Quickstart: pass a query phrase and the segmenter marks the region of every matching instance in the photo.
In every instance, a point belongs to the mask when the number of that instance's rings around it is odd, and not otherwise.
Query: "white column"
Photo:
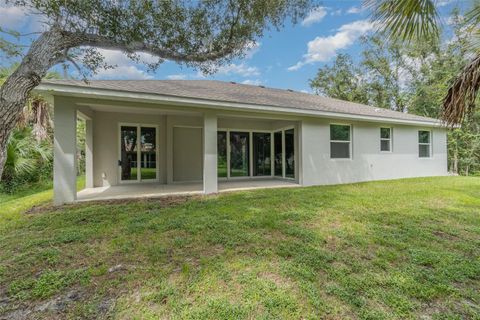
[[[76,116],[76,107],[66,99],[60,98],[55,98],[54,101],[54,204],[57,205],[73,202],[76,198]]]
[[[204,151],[203,168],[203,182],[204,188],[203,190],[205,194],[218,193],[217,161],[217,118],[216,114],[212,113],[205,113],[204,116],[203,147]]]
[[[85,183],[86,188],[94,188],[93,175],[93,121],[89,119],[85,119],[85,135],[86,133],[85,140],[85,171],[86,185]]]

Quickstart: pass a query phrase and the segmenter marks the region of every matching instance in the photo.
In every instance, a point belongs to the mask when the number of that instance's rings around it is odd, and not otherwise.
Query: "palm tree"
[[[24,128],[28,126],[32,126],[32,133],[38,142],[42,141],[48,138],[49,130],[50,132],[53,124],[51,118],[52,111],[50,105],[39,95],[32,94],[29,98],[20,116],[17,127],[20,128]],[[18,67],[18,63],[7,67],[0,68],[0,85],[4,82],[9,75]],[[45,78],[48,79],[56,79],[61,78],[59,74],[55,72],[48,72]]]
[[[7,148],[7,158],[2,177],[2,181],[8,183],[14,180],[15,178],[28,177],[34,174],[42,164],[51,160],[52,154],[51,142],[47,140],[40,142],[36,141],[31,128],[26,127],[21,129],[17,128],[9,138]]]
[[[436,0],[365,0],[365,6],[371,10],[371,19],[393,39],[409,42],[431,39],[439,39],[440,22]],[[461,123],[465,116],[473,112],[475,107],[475,100],[480,87],[480,45],[480,31],[479,27],[480,19],[480,6],[477,2],[473,2],[473,7],[466,15],[466,31],[472,34],[472,41],[471,45],[474,50],[474,57],[464,68],[454,80],[443,101],[443,108],[442,117],[446,124],[452,126]]]

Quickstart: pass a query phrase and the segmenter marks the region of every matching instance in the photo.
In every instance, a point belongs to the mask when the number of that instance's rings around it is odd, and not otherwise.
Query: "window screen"
[[[419,157],[424,158],[432,157],[431,156],[431,132],[429,131],[419,131],[418,133],[419,153]]]
[[[341,125],[331,124],[330,127],[330,148],[331,158],[335,159],[336,158],[350,158],[351,129],[349,125]]]
[[[380,150],[383,152],[387,152],[391,151],[391,128],[380,128]]]

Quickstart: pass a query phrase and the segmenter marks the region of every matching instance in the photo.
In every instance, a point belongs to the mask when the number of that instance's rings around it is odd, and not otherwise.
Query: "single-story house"
[[[347,183],[372,180],[447,175],[447,147],[446,130],[438,120],[300,92],[227,82],[200,80],[112,80],[83,82],[74,80],[49,80],[43,82],[36,90],[50,99],[54,106],[54,203],[59,204],[85,200],[196,192],[208,194],[231,189],[254,187],[304,186]],[[76,125],[78,116],[86,120],[86,189],[76,193]]]

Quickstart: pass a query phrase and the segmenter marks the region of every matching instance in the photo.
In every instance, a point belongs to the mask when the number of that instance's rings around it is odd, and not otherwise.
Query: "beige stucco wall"
[[[160,182],[166,181],[166,159],[165,155],[166,145],[166,131],[165,116],[159,115],[130,114],[124,113],[102,112],[95,111],[93,119],[93,163],[94,187],[104,186],[117,185],[119,181],[119,169],[118,165],[119,155],[119,128],[120,124],[145,124],[158,126],[159,138],[159,157],[158,161]]]
[[[231,111],[228,117],[222,114],[218,118],[218,128],[245,130],[275,130],[291,126],[295,127],[296,143],[295,149],[296,159],[296,179],[298,183],[306,185],[345,183],[372,180],[422,176],[447,175],[446,130],[441,128],[434,129],[421,127],[391,124],[385,125],[393,128],[393,153],[382,153],[379,149],[379,130],[381,123],[353,121],[340,121],[352,125],[352,159],[330,159],[329,123],[339,123],[333,120],[308,117],[298,118],[293,121],[284,120],[246,119],[244,112],[241,117],[236,117]],[[94,186],[115,185],[119,183],[117,162],[119,158],[119,123],[158,124],[159,134],[159,183],[172,183],[189,180],[198,181],[203,162],[202,145],[203,116],[139,114],[94,111],[92,116],[93,120],[94,149],[93,164]],[[424,159],[418,157],[417,133],[422,129],[432,130],[432,158]],[[175,130],[184,133],[175,139]],[[179,130],[175,128],[191,128],[192,130]],[[195,127],[198,131],[198,135],[193,135]],[[105,180],[101,177],[105,173]]]
[[[194,181],[202,181],[203,177],[203,153],[202,128],[194,127],[180,127],[178,126],[173,128],[173,181],[177,182]]]
[[[340,123],[338,121],[324,119],[306,118],[301,121],[300,140],[300,147],[302,154],[302,184],[307,185],[348,183],[362,181],[429,176],[441,176],[447,174],[447,153],[446,130],[442,128],[430,128],[413,126],[397,125],[350,121],[352,122],[341,121],[341,123],[352,125],[352,159],[330,159],[330,123]],[[418,130],[432,130],[432,158],[418,158]],[[380,130],[381,126],[393,128],[393,152],[380,152]]]

